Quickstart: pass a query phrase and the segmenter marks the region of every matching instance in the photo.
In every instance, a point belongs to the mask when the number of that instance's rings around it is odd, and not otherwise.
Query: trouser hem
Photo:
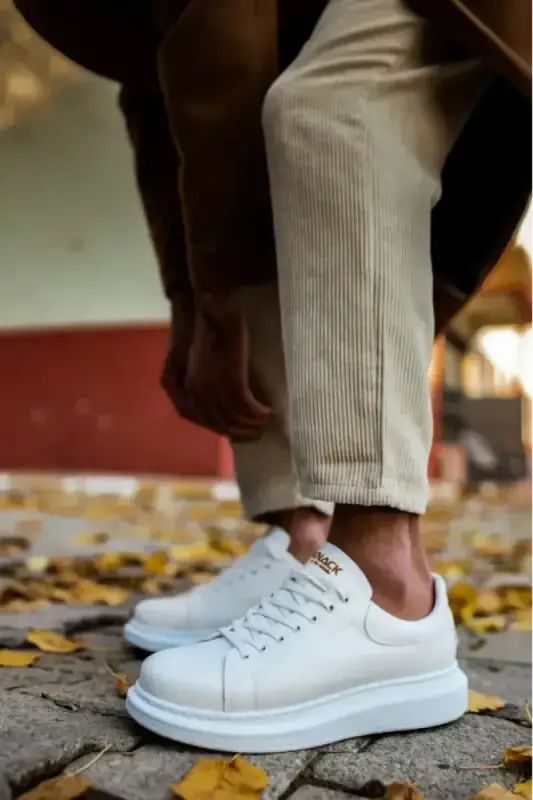
[[[302,482],[302,490],[306,496],[314,499],[310,502],[320,502],[345,504],[369,507],[387,507],[410,513],[420,515],[425,513],[429,497],[429,487],[412,486],[407,484],[395,483],[390,486],[380,488],[338,484],[319,484]]]

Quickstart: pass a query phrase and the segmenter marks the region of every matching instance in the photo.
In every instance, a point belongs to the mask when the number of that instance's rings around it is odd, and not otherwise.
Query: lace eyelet
[[[318,620],[317,616],[313,616],[310,621],[313,623],[316,623]]]

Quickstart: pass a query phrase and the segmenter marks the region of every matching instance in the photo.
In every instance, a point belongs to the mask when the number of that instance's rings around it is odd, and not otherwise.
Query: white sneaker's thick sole
[[[374,734],[436,727],[459,719],[467,711],[468,687],[466,675],[455,665],[443,671],[407,679],[386,681],[352,689],[293,706],[255,712],[229,713],[182,707],[159,699],[143,690],[138,683],[130,689],[127,696],[126,707],[132,718],[148,729],[169,739],[206,749],[245,753],[278,752],[312,748],[351,738]]]
[[[124,639],[134,646],[153,653],[171,648],[197,643],[208,639],[215,633],[217,629],[184,629],[178,630],[166,629],[140,623],[132,619],[124,626]]]

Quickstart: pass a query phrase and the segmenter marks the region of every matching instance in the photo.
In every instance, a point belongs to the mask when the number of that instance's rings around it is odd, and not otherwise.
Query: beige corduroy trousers
[[[243,291],[249,314],[253,370],[274,410],[271,426],[261,441],[235,447],[237,472],[246,513],[251,517],[272,510],[313,503],[329,512],[334,502],[387,507],[423,514],[428,498],[427,466],[432,436],[432,419],[428,373],[434,335],[430,249],[430,213],[439,196],[442,164],[486,83],[480,64],[446,59],[446,44],[399,0],[331,0],[313,34],[297,59],[270,88],[264,105],[263,120],[272,193],[278,265],[278,284]]]

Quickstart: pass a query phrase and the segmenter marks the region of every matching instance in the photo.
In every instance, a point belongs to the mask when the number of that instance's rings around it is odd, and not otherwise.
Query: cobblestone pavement
[[[57,606],[23,615],[0,615],[0,648],[24,645],[26,627],[46,627],[74,637],[88,646],[87,652],[65,656],[42,654],[39,662],[30,669],[0,669],[0,800],[10,800],[46,778],[79,768],[106,747],[110,748],[86,773],[95,788],[88,800],[170,800],[169,787],[182,777],[202,753],[150,736],[126,717],[123,700],[117,696],[115,682],[106,665],[134,679],[140,667],[139,655],[122,643],[120,622],[128,617],[128,609],[68,608]],[[458,723],[435,731],[351,740],[317,750],[251,757],[268,773],[271,782],[265,798],[291,797],[297,800],[330,800],[359,795],[359,790],[373,778],[388,783],[395,779],[416,782],[427,800],[470,798],[487,780],[487,772],[472,770],[471,766],[499,764],[504,747],[529,743],[532,734],[525,724],[524,702],[531,693],[531,669],[522,659],[530,636],[517,633],[502,646],[499,660],[463,660],[474,689],[498,695],[509,703],[503,710],[485,715],[468,715]],[[490,772],[490,781],[511,785],[514,777],[497,770]]]
[[[86,772],[94,788],[86,797],[90,800],[170,800],[170,789],[204,753],[153,737],[128,719],[109,667],[135,680],[142,656],[122,643],[121,631],[135,601],[134,597],[124,606],[53,605],[20,613],[0,613],[0,649],[25,647],[27,629],[51,629],[82,642],[87,650],[71,655],[42,655],[34,667],[0,669],[0,800],[13,800],[46,778],[78,770],[106,748],[106,752]],[[462,663],[474,689],[499,696],[508,703],[501,711],[467,715],[455,724],[434,731],[356,739],[316,750],[249,757],[264,769],[271,781],[264,798],[293,798],[297,800],[339,800],[363,795],[364,785],[375,779],[387,784],[394,780],[416,783],[425,800],[468,800],[487,782],[511,786],[517,778],[498,769],[488,772],[473,767],[500,764],[503,748],[532,742],[523,704],[531,695],[531,634],[506,632],[489,636],[485,648],[470,651],[467,638],[461,642]],[[65,519],[59,526],[46,522],[68,551],[69,534],[64,533]],[[43,550],[56,553],[59,542],[49,533]],[[5,511],[0,526],[5,528]]]

